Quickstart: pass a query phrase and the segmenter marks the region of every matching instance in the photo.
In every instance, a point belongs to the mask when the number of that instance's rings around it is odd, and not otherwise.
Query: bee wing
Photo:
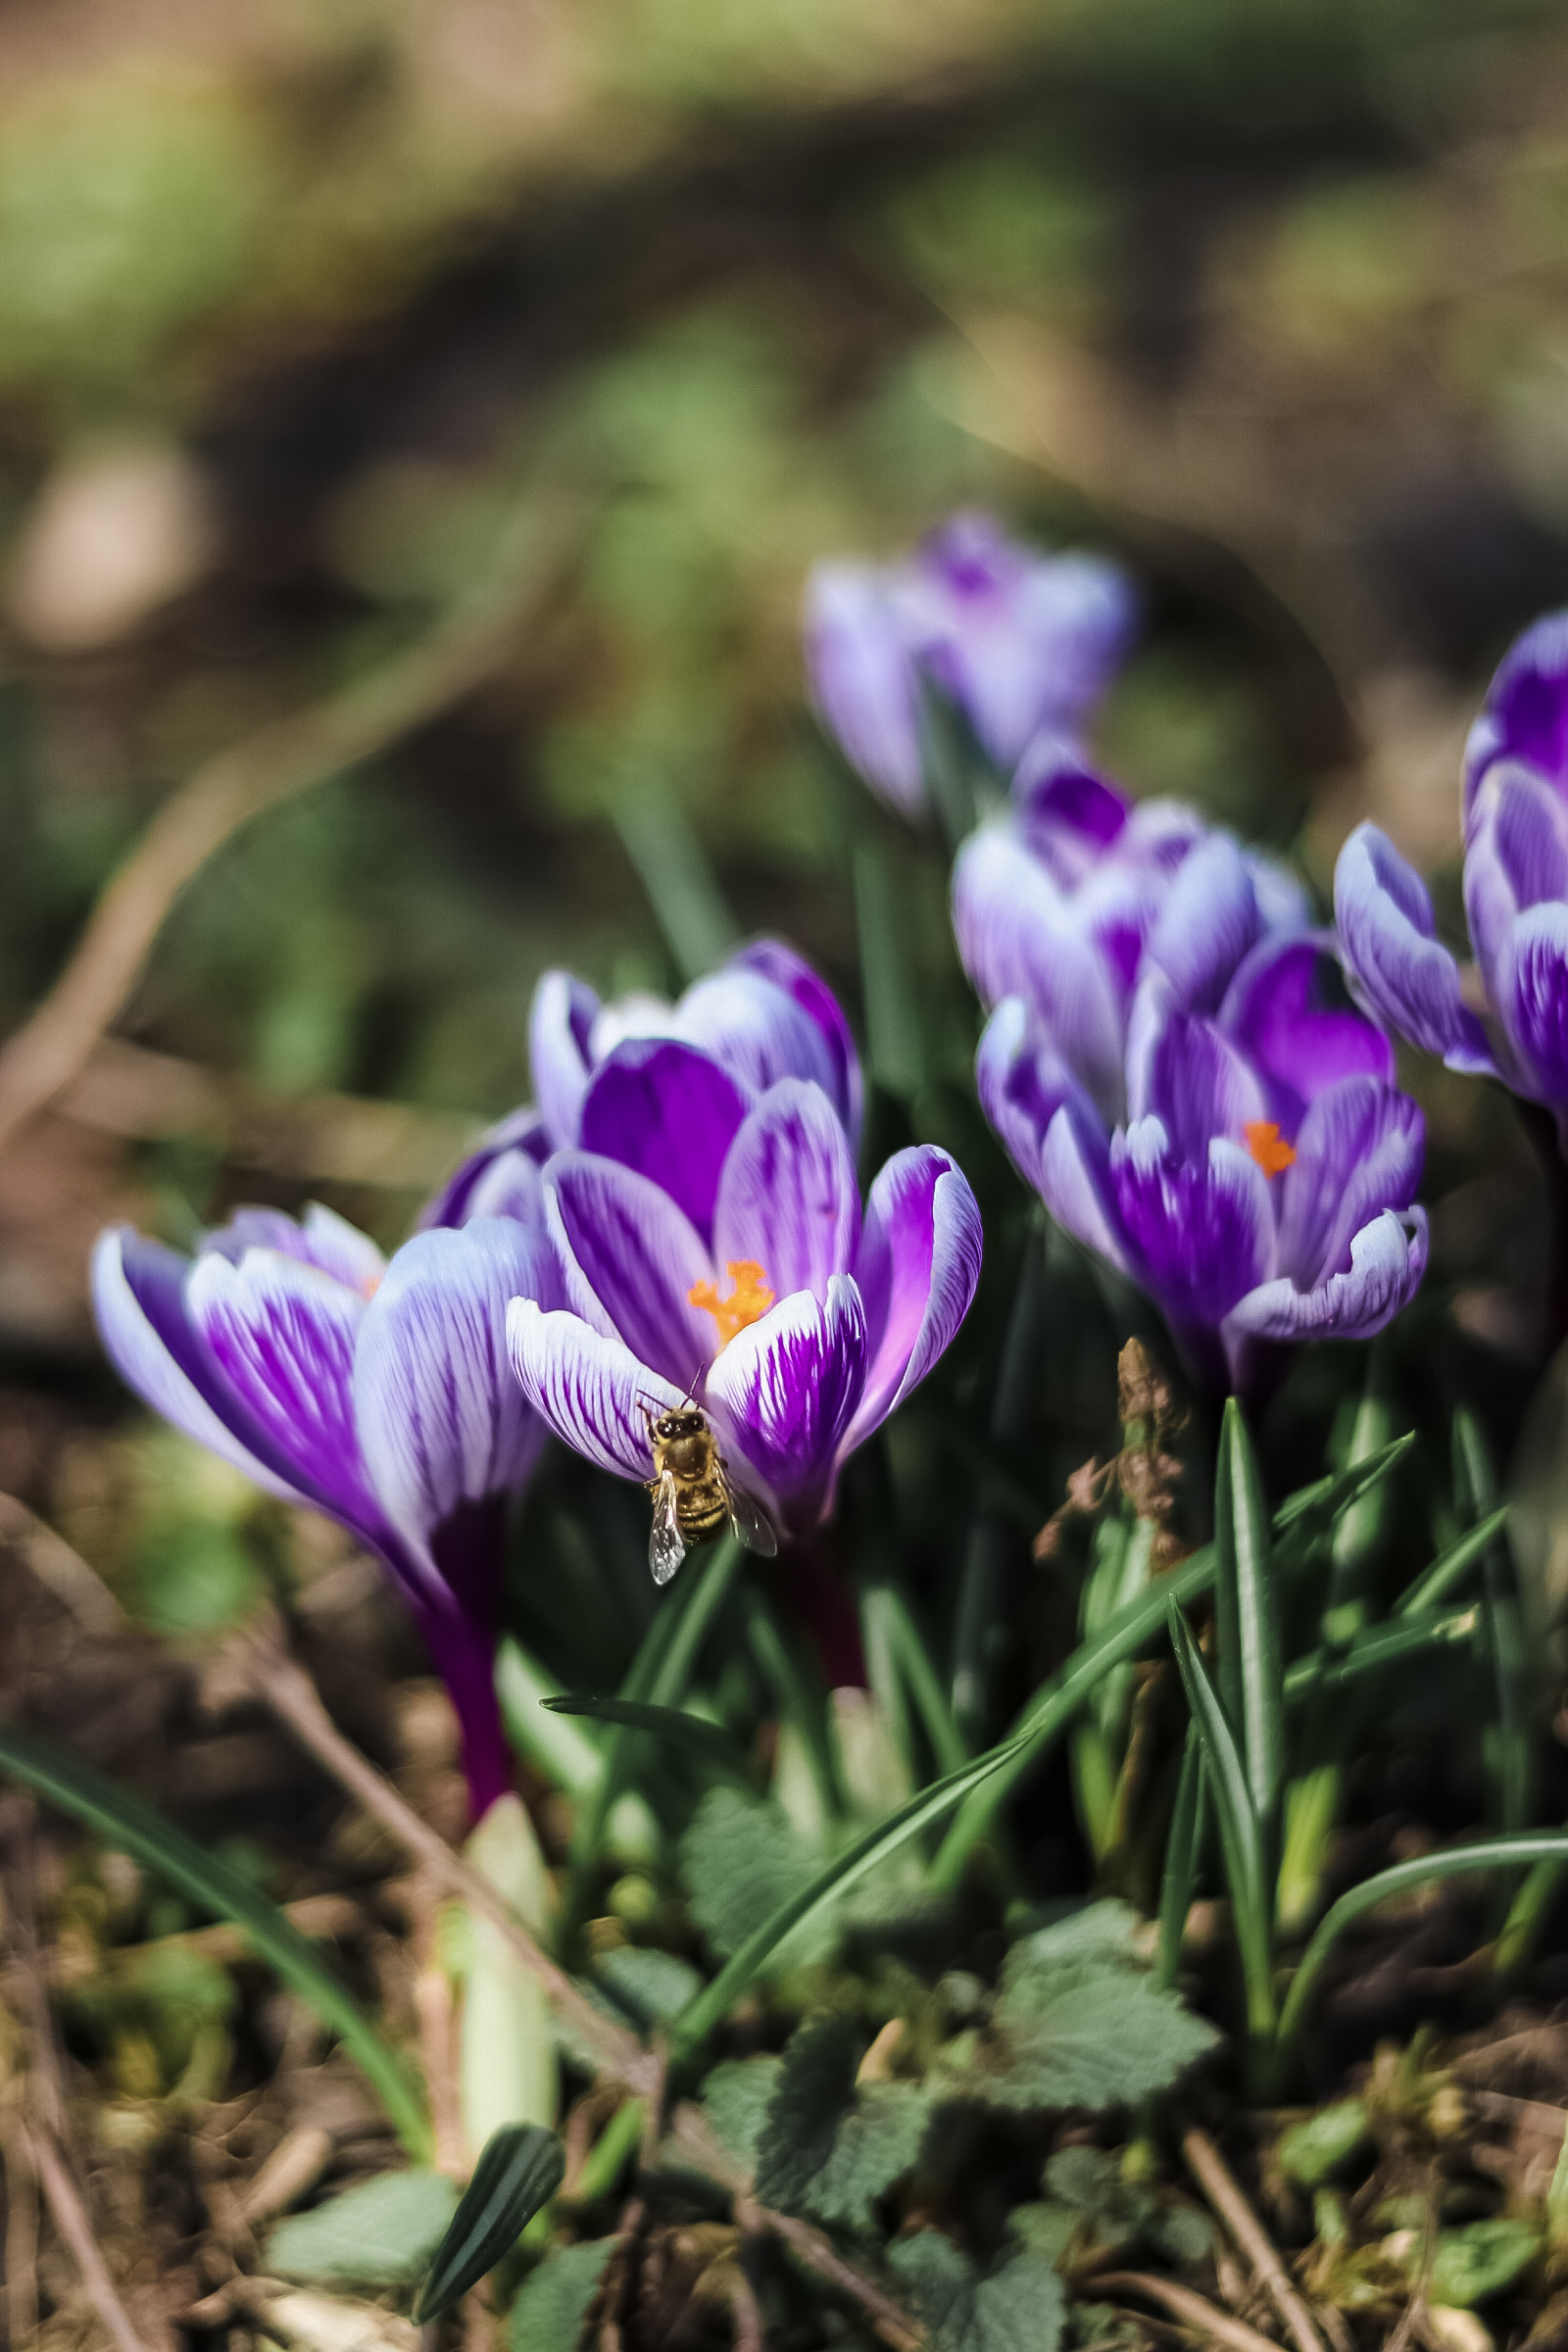
[[[726,1475],[724,1485],[732,1531],[748,1548],[763,1557],[774,1557],[777,1551],[776,1534],[767,1517],[755,1499],[731,1484]]]
[[[660,1479],[655,1503],[649,1547],[649,1563],[656,1585],[663,1587],[673,1578],[685,1555],[686,1545],[678,1524],[678,1487],[674,1476],[666,1471]]]

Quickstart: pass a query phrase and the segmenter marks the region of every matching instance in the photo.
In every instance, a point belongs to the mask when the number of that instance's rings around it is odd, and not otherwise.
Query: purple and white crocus
[[[511,1762],[494,1690],[507,1509],[527,1479],[545,1436],[507,1363],[504,1322],[509,1301],[524,1294],[554,1304],[559,1295],[554,1255],[542,1228],[496,1216],[416,1236],[390,1257],[332,1211],[314,1205],[299,1222],[273,1209],[242,1209],[188,1259],[125,1227],[104,1233],[93,1255],[92,1294],[102,1341],[122,1378],[155,1411],[278,1497],[330,1515],[386,1564],[455,1702],[474,1816],[511,1785]]]
[[[1008,774],[1039,733],[1075,737],[1105,690],[1131,640],[1136,609],[1131,588],[1113,564],[1083,555],[1045,557],[1008,539],[991,516],[965,512],[929,535],[910,557],[885,565],[841,561],[816,566],[808,583],[805,615],[807,664],[815,710],[851,763],[874,790],[906,816],[918,815],[926,806],[920,704],[922,682],[956,707],[997,770]]]
[[[696,982],[674,1004],[651,994],[635,994],[605,1004],[587,984],[564,970],[547,971],[536,986],[529,1020],[529,1055],[536,1100],[493,1128],[423,1213],[424,1226],[458,1225],[480,1214],[504,1214],[543,1222],[542,1169],[554,1152],[580,1146],[592,1152],[607,1148],[599,1130],[603,1106],[587,1106],[593,1074],[617,1050],[622,1069],[665,1041],[700,1049],[755,1094],[785,1077],[798,1077],[821,1087],[858,1149],[864,1088],[847,1018],[828,985],[793,949],[765,938],[737,950],[719,970]],[[665,1115],[656,1099],[649,1098],[652,1115]]]
[[[1211,1392],[1258,1385],[1268,1346],[1317,1336],[1367,1337],[1384,1326],[1415,1291],[1426,1260],[1426,1216],[1414,1203],[1425,1145],[1420,1110],[1396,1087],[1389,1042],[1340,997],[1338,966],[1291,879],[1186,811],[1156,805],[1133,811],[1099,778],[1060,760],[1009,821],[973,838],[955,873],[955,921],[963,961],[992,1011],[976,1060],[981,1102],[1018,1169],[1061,1225],[1147,1292],[1163,1311],[1193,1378]]]
[[[802,1075],[780,1069],[780,1039],[750,1036],[743,1054],[731,1029],[715,1051],[689,1039],[693,991],[683,1002],[682,1034],[629,1035],[596,1054],[593,1018],[575,1030],[584,1084],[570,1106],[576,1143],[548,1159],[540,1182],[566,1290],[563,1308],[521,1298],[509,1314],[513,1362],[530,1404],[564,1443],[611,1472],[645,1482],[653,1469],[647,1417],[691,1396],[713,1424],[734,1484],[757,1500],[786,1541],[806,1537],[831,1509],[839,1467],[929,1372],[957,1330],[974,1293],[982,1250],[978,1210],[968,1184],[947,1152],[925,1146],[899,1152],[880,1170],[862,1209],[852,1139],[860,1082],[843,1016],[819,981],[824,1036],[849,1057]],[[557,1073],[535,1066],[542,1100]]]
[[[1463,775],[1464,901],[1478,983],[1472,998],[1455,957],[1439,939],[1431,897],[1423,881],[1374,823],[1358,825],[1341,851],[1334,885],[1341,951],[1361,1000],[1387,1027],[1461,1072],[1494,1076],[1525,1101],[1543,1105],[1555,1122],[1559,1149],[1568,1157],[1568,612],[1539,620],[1518,639],[1496,673],[1467,743]]]

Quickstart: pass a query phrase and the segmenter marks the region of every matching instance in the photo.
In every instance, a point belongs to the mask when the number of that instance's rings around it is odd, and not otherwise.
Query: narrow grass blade
[[[924,1056],[898,901],[887,858],[880,844],[865,833],[854,845],[852,869],[870,1071],[877,1084],[905,1101],[918,1093],[924,1081]]]
[[[1317,1691],[1340,1690],[1365,1676],[1427,1651],[1471,1642],[1485,1623],[1481,1604],[1473,1603],[1461,1610],[1443,1614],[1428,1611],[1409,1619],[1396,1619],[1358,1636],[1343,1649],[1322,1647],[1294,1662],[1283,1677],[1286,1700],[1296,1704]]]
[[[1034,1696],[1006,1740],[991,1752],[999,1766],[964,1803],[932,1866],[931,1882],[938,1889],[952,1891],[960,1883],[969,1852],[985,1836],[1012,1789],[1035,1766],[1047,1746],[1073,1718],[1111,1668],[1134,1655],[1164,1625],[1167,1600],[1187,1601],[1211,1588],[1215,1570],[1213,1547],[1207,1545],[1159,1579],[1110,1621],[1093,1641],[1083,1642]]]
[[[603,1745],[570,1722],[540,1713],[553,1688],[542,1667],[510,1636],[500,1643],[496,1676],[497,1693],[510,1742],[564,1792],[580,1801],[593,1797],[604,1771]]]
[[[1505,1505],[1493,1513],[1454,1544],[1420,1575],[1397,1599],[1392,1615],[1402,1618],[1437,1607],[1477,1562],[1482,1561],[1506,1525],[1508,1513]]]
[[[757,1928],[676,2023],[673,2047],[689,2052],[711,2033],[787,1934],[825,1911],[893,1853],[989,1781],[1008,1783],[1029,1769],[1090,1697],[1102,1676],[1144,1644],[1164,1621],[1167,1594],[1187,1598],[1206,1589],[1213,1575],[1212,1553],[1207,1549],[1185,1562],[1113,1621],[1095,1642],[1081,1645],[1036,1696],[1013,1736],[958,1771],[935,1782],[857,1840]],[[938,1888],[956,1884],[969,1846],[965,1841],[944,1871],[945,1844],[930,1877]],[[991,1818],[989,1810],[977,1817],[980,1835]]]
[[[888,1637],[893,1656],[940,1772],[945,1775],[959,1771],[970,1758],[970,1750],[959,1732],[928,1649],[904,1597],[895,1587],[884,1588]]]
[[[403,2144],[416,2165],[429,2164],[434,2148],[427,2117],[406,2066],[309,1942],[259,1889],[199,1844],[147,1802],[80,1759],[15,1726],[0,1724],[0,1767],[157,1875],[198,1906],[239,1925],[259,1953],[339,2039],[378,2096]]]
[[[1332,1547],[1332,1569],[1325,1618],[1326,1633],[1341,1611],[1349,1613],[1345,1622],[1364,1621],[1366,1586],[1372,1569],[1382,1549],[1388,1522],[1388,1489],[1380,1481],[1360,1494],[1340,1516]],[[1368,1462],[1388,1448],[1393,1431],[1394,1414],[1389,1384],[1389,1363],[1386,1340],[1375,1340],[1369,1355],[1365,1385],[1351,1435],[1348,1467]]]
[[[961,1568],[955,1625],[952,1704],[954,1719],[970,1750],[987,1729],[990,1690],[989,1651],[1007,1564],[1017,1548],[1011,1525],[1017,1515],[1007,1482],[995,1470],[984,1474]],[[1042,1337],[1042,1323],[1047,1290],[1046,1236],[1033,1222],[1025,1236],[1013,1299],[994,1389],[989,1435],[992,1447],[1000,1450],[1019,1443],[1025,1435]],[[1025,1523],[1033,1532],[1046,1513],[1032,1506]]]
[[[1530,1816],[1534,1761],[1523,1630],[1517,1583],[1507,1548],[1499,1538],[1488,1545],[1482,1561],[1488,1606],[1488,1622],[1496,1714],[1487,1745],[1488,1776],[1494,1822],[1504,1833],[1521,1829]],[[1455,1500],[1466,1520],[1477,1521],[1495,1511],[1497,1483],[1490,1446],[1479,1420],[1463,1406],[1453,1416],[1453,1467]]]
[[[1512,1899],[1494,1946],[1494,1974],[1504,1978],[1529,1961],[1568,1870],[1563,1862],[1548,1860],[1536,1863]]]
[[[557,2134],[533,2123],[503,2126],[485,2143],[469,2182],[426,2275],[414,2314],[416,2325],[428,2324],[445,2314],[505,2256],[526,2225],[553,2197],[565,2173],[565,2153]]]
[[[1285,1535],[1305,1519],[1314,1518],[1326,1523],[1351,1507],[1383,1481],[1416,1443],[1415,1433],[1409,1431],[1350,1464],[1345,1469],[1298,1491],[1276,1512],[1273,1523],[1276,1539]]]
[[[750,1779],[749,1760],[744,1750],[722,1727],[684,1710],[632,1699],[566,1694],[545,1697],[538,1703],[556,1716],[584,1718],[644,1733],[683,1746],[719,1765],[738,1778]]]
[[[1288,2062],[1328,1957],[1345,1930],[1386,1901],[1441,1880],[1497,1870],[1568,1863],[1568,1831],[1534,1832],[1488,1839],[1396,1865],[1348,1891],[1331,1906],[1309,1942],[1293,1981],[1281,2014],[1277,2041],[1280,2069]]]
[[[1233,1720],[1239,1728],[1248,1786],[1265,1847],[1272,1842],[1285,1774],[1285,1716],[1280,1636],[1272,1578],[1270,1527],[1253,1447],[1240,1404],[1234,1396],[1226,1401],[1218,1453],[1215,1513],[1216,1595],[1227,1594],[1234,1654],[1232,1679],[1237,1690]]]
[[[820,1688],[801,1668],[791,1644],[781,1632],[766,1594],[754,1584],[747,1587],[745,1597],[748,1639],[759,1667],[772,1690],[781,1721],[793,1724],[805,1751],[824,1823],[837,1821],[842,1812],[842,1795],[828,1742],[825,1708]]]
[[[1206,1807],[1206,1792],[1201,1740],[1195,1722],[1189,1726],[1167,1840],[1159,1908],[1159,1946],[1153,1982],[1158,1989],[1169,1989],[1177,1980],[1184,1932],[1200,1857]]]
[[[1177,1602],[1167,1604],[1171,1641],[1203,1754],[1204,1778],[1214,1803],[1230,1889],[1244,1979],[1250,2031],[1255,2044],[1267,2044],[1274,2033],[1275,2011],[1270,1969],[1269,1921],[1262,1841],[1241,1752]]]
[[[656,1618],[627,1676],[620,1697],[675,1708],[684,1694],[701,1648],[724,1604],[745,1556],[743,1547],[733,1536],[724,1537],[689,1583],[676,1587],[672,1604],[667,1602]],[[578,1877],[593,1864],[601,1849],[605,1824],[629,1784],[638,1732],[617,1724],[607,1746],[604,1773],[592,1804],[582,1813],[573,1838],[573,1861]],[[578,1888],[567,1910],[575,1917]]]
[[[740,937],[697,834],[675,797],[665,788],[643,783],[616,803],[614,822],[683,979],[692,983],[718,964]]]

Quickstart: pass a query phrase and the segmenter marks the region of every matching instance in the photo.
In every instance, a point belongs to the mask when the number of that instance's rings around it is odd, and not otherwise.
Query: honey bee
[[[728,1526],[745,1545],[763,1556],[772,1557],[777,1549],[775,1533],[756,1500],[731,1485],[713,1432],[701,1410],[688,1401],[656,1415],[645,1410],[656,1475],[647,1484],[655,1503],[648,1561],[656,1583],[662,1587],[672,1579],[688,1549],[711,1542]]]

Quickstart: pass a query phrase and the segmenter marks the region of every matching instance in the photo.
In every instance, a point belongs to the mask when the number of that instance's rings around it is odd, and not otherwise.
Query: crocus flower
[[[1265,933],[1250,941],[1229,924],[1244,892],[1192,892],[1180,927],[1160,916],[1161,961],[1150,960],[1133,998],[1121,1069],[1089,1055],[1075,1005],[1044,1015],[1019,994],[1004,999],[986,1027],[976,1067],[982,1104],[1018,1169],[1063,1227],[1147,1292],[1163,1311],[1194,1380],[1211,1391],[1255,1388],[1266,1364],[1259,1343],[1292,1343],[1314,1335],[1361,1338],[1380,1330],[1415,1291],[1426,1261],[1426,1215],[1414,1205],[1425,1134],[1418,1107],[1393,1084],[1392,1050],[1368,1020],[1334,1003],[1335,960],[1319,937]],[[1185,861],[1183,879],[1205,859],[1221,870],[1225,861],[1207,845]]]
[[[529,1402],[564,1441],[609,1471],[645,1482],[653,1469],[648,1418],[690,1397],[712,1423],[734,1486],[756,1500],[785,1539],[806,1536],[830,1509],[839,1466],[929,1371],[955,1334],[971,1300],[980,1266],[980,1216],[966,1181],[946,1152],[924,1146],[897,1153],[878,1174],[862,1210],[850,1136],[834,1093],[811,1077],[746,1078],[716,1054],[670,1036],[624,1038],[591,1071],[576,1108],[580,1147],[556,1153],[543,1171],[543,1194],[567,1291],[564,1308],[523,1298],[510,1311],[512,1358]]]
[[[605,1004],[587,984],[561,969],[544,973],[535,990],[529,1023],[530,1059],[536,1102],[495,1126],[423,1213],[424,1225],[461,1225],[472,1214],[508,1214],[533,1221],[543,1216],[540,1170],[553,1152],[574,1146],[605,1150],[597,1124],[600,1113],[585,1108],[594,1072],[620,1048],[619,1067],[670,1040],[700,1049],[754,1094],[790,1075],[813,1082],[825,1092],[855,1148],[858,1145],[863,1093],[859,1063],[845,1015],[827,984],[790,947],[766,938],[738,950],[718,971],[698,981],[674,1004],[647,993]]]
[[[493,1685],[507,1505],[527,1479],[545,1435],[509,1370],[504,1334],[507,1302],[524,1293],[553,1303],[559,1295],[554,1257],[543,1230],[504,1217],[417,1235],[386,1260],[372,1242],[328,1209],[314,1205],[300,1222],[269,1209],[243,1209],[186,1258],[125,1227],[104,1233],[96,1248],[91,1278],[99,1330],[117,1370],[151,1408],[277,1496],[332,1516],[387,1565],[458,1710],[473,1810],[480,1815],[512,1779]]]
[[[1081,554],[1045,558],[1008,539],[988,515],[961,513],[928,537],[910,558],[884,566],[843,562],[816,566],[808,584],[805,618],[806,653],[813,700],[821,719],[863,779],[904,813],[916,814],[924,805],[919,698],[922,678],[957,707],[998,770],[1009,772],[1037,733],[1075,734],[1102,695],[1128,645],[1135,617],[1132,592],[1115,566]]]
[[[1007,812],[978,828],[958,853],[953,875],[953,920],[961,961],[988,1011],[1011,997],[1023,1000],[1052,1049],[1110,1122],[1122,1116],[1130,1021],[1141,982],[1158,973],[1186,1011],[1214,1014],[1243,956],[1266,937],[1305,932],[1309,918],[1304,894],[1292,876],[1256,852],[1247,851],[1183,804],[1160,800],[1135,806],[1068,747],[1042,739],[1017,771]]]
[[[1541,620],[1519,637],[1494,678],[1467,744],[1463,778],[1464,902],[1486,1017],[1467,1003],[1458,962],[1438,938],[1431,897],[1420,877],[1374,823],[1358,825],[1341,852],[1336,873],[1336,913],[1342,952],[1363,1003],[1391,1029],[1462,1072],[1496,1076],[1522,1099],[1544,1105],[1555,1118],[1560,1146],[1568,1154],[1568,612]]]

